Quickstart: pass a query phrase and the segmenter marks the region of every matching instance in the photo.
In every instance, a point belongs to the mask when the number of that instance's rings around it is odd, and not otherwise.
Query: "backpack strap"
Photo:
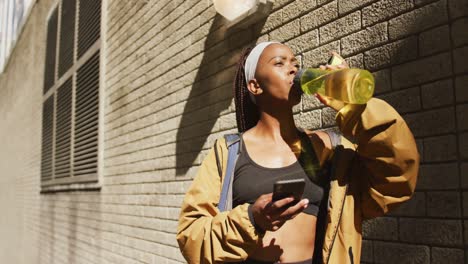
[[[332,148],[334,149],[337,147],[335,146],[341,145],[341,134],[332,130],[326,130],[323,132],[326,132],[330,139],[332,144]]]
[[[232,196],[232,184],[234,176],[234,170],[240,151],[240,146],[241,136],[238,134],[228,134],[223,137],[225,137],[226,143],[228,150],[228,157],[226,171],[223,182],[220,198],[218,205],[218,209],[222,212],[223,211],[230,210],[232,207],[232,198],[230,199],[228,198]]]

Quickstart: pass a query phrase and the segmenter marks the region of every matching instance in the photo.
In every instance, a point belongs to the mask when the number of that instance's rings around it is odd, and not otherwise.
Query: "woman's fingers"
[[[294,198],[292,197],[288,197],[272,202],[272,203],[270,207],[271,210],[274,211],[282,211],[283,207],[284,207],[294,201]]]
[[[278,219],[284,219],[285,221],[293,218],[298,214],[308,207],[309,201],[308,199],[303,199],[297,203],[293,206],[291,206],[284,211],[279,215]]]
[[[291,199],[286,198],[278,201],[276,202],[280,202],[282,206],[278,207],[277,208],[278,204],[273,203],[272,205],[272,209],[271,214],[270,216],[273,221],[277,220],[284,221],[290,219],[294,216],[303,211],[307,206],[309,202],[309,200],[307,199],[303,199],[300,201],[296,203],[291,205],[291,202],[295,201],[291,197]],[[283,200],[285,201],[283,204]],[[288,201],[290,202],[285,202]]]
[[[271,223],[270,226],[269,230],[271,231],[275,231],[279,229],[285,222],[294,218],[306,208],[309,202],[308,199],[304,199],[292,206],[286,207],[282,207],[283,211],[280,213],[274,216],[270,216]]]

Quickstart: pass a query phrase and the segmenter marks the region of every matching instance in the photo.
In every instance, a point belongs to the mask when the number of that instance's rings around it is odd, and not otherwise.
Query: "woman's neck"
[[[260,115],[259,120],[257,124],[254,129],[256,134],[260,135],[264,138],[268,138],[273,141],[277,142],[284,141],[288,143],[292,143],[298,141],[298,131],[295,125],[292,110],[291,108],[283,109],[277,108],[275,109],[268,109],[268,111],[260,111]]]

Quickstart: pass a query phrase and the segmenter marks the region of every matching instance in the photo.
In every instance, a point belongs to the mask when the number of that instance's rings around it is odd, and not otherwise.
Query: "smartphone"
[[[299,202],[302,198],[302,197],[304,190],[305,184],[305,180],[303,179],[294,179],[292,180],[281,180],[274,183],[273,197],[273,201],[275,201],[288,197],[294,197],[294,201],[295,203]]]

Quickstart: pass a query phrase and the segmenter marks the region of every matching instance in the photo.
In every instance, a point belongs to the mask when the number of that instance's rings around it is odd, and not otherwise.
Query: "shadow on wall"
[[[227,122],[219,122],[223,115],[233,111],[230,107],[233,96],[233,83],[238,59],[243,49],[255,44],[266,20],[263,20],[246,29],[227,29],[225,19],[217,13],[204,43],[202,58],[194,81],[188,96],[177,132],[176,143],[176,176],[184,176],[196,160],[210,134],[235,127],[235,119],[231,119]],[[223,127],[215,126],[219,124]]]

